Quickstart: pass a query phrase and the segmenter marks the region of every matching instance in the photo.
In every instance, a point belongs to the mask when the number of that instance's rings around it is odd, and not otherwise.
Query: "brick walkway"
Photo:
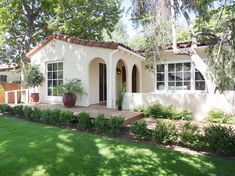
[[[42,108],[47,109],[52,109],[56,108],[64,110],[69,110],[74,112],[74,115],[76,115],[81,112],[86,112],[90,114],[91,118],[96,118],[98,114],[105,114],[103,115],[107,118],[110,118],[110,116],[115,116],[113,115],[125,117],[124,118],[124,125],[130,124],[133,121],[141,119],[143,116],[141,113],[128,111],[126,110],[119,111],[115,109],[109,109],[104,105],[92,105],[88,107],[82,107],[66,108],[62,105],[56,104],[45,104],[39,103],[41,104],[30,104],[30,106]]]

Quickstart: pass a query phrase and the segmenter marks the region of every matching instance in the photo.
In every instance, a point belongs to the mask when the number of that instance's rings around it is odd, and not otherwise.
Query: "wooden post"
[[[8,104],[8,91],[5,91],[4,93],[5,99],[5,103]]]
[[[17,99],[18,101],[17,95],[17,91],[15,89],[14,94],[14,104],[18,104],[18,102]]]
[[[28,104],[29,102],[29,90],[27,89],[25,89],[25,97],[26,95],[25,99],[25,103]]]

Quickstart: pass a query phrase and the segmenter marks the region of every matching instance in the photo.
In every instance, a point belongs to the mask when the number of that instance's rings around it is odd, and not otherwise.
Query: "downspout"
[[[113,51],[109,54],[109,71],[110,71],[108,75],[110,76],[108,76],[109,80],[108,79],[109,87],[109,93],[108,91],[109,95],[108,98],[109,100],[107,102],[107,108],[115,108],[114,105],[115,105],[115,101],[113,95],[113,91],[114,87],[113,82],[113,55],[119,51],[119,49],[117,49]]]

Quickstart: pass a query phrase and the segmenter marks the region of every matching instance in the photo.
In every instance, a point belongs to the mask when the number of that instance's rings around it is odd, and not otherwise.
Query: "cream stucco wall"
[[[143,59],[141,59],[133,53],[124,49],[122,47],[116,50],[110,49],[106,49],[97,47],[93,47],[78,45],[54,39],[45,46],[31,56],[31,64],[36,64],[40,65],[41,70],[46,77],[47,70],[46,69],[47,63],[53,62],[57,62],[62,61],[64,69],[64,82],[71,79],[75,78],[80,79],[85,90],[87,94],[82,97],[77,101],[77,105],[82,106],[88,106],[91,104],[99,103],[99,81],[98,77],[99,73],[99,62],[105,63],[107,68],[107,102],[110,107],[115,107],[116,99],[116,68],[117,62],[121,59],[126,66],[127,78],[128,85],[127,83],[128,91],[132,90],[131,89],[131,73],[134,63],[137,67],[140,75],[142,74],[142,65]],[[40,95],[40,102],[57,103],[62,103],[62,97],[47,96],[47,84],[46,79],[42,86],[38,88]],[[140,91],[142,91],[142,77],[140,77]]]
[[[7,77],[7,82],[19,82],[21,79],[21,74],[19,70],[11,70],[7,71],[0,71],[0,75],[6,75]]]

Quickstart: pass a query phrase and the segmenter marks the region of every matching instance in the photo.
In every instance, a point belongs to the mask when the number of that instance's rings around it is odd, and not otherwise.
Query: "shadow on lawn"
[[[66,130],[35,124],[14,119],[0,118],[0,156],[1,160],[0,165],[0,175],[57,175],[134,175],[145,175],[149,176],[154,175],[224,175],[231,175],[232,171],[232,162],[228,167],[228,161],[225,162],[224,167],[221,163],[221,159],[217,158],[199,157],[195,157],[168,150],[131,144],[127,142],[123,142],[105,139],[97,136],[84,133],[74,132]]]

